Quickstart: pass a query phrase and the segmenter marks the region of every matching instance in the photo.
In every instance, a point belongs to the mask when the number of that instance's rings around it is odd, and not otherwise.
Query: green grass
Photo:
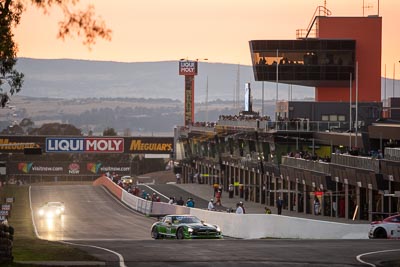
[[[23,186],[9,185],[0,187],[0,202],[5,203],[4,197],[15,197],[15,201],[12,206],[11,216],[8,221],[11,226],[14,227],[14,237],[13,250],[14,262],[29,261],[69,261],[72,259],[75,261],[98,261],[98,259],[81,250],[69,245],[64,244],[57,242],[38,239],[35,234],[31,216],[31,212],[29,204],[29,186]],[[20,266],[15,263],[11,265],[0,265],[3,266]]]

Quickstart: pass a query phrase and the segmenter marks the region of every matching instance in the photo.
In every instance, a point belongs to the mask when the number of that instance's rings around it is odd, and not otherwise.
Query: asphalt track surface
[[[155,219],[146,217],[131,210],[122,204],[101,187],[95,187],[88,185],[65,185],[61,186],[31,186],[31,202],[37,233],[41,238],[60,241],[76,245],[92,254],[109,266],[235,266],[387,266],[400,266],[400,240],[306,240],[274,239],[243,240],[228,238],[220,240],[151,240],[150,235],[150,228]],[[38,207],[46,201],[63,201],[66,206],[66,211],[63,216],[50,222],[45,219],[40,219],[36,216]]]

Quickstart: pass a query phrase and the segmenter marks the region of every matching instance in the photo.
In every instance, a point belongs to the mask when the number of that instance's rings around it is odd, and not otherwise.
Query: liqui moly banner
[[[192,76],[197,75],[197,70],[198,62],[196,61],[180,61],[179,64],[179,75],[190,75]]]
[[[67,153],[124,153],[124,138],[102,138],[84,137],[82,138],[46,138],[46,153],[58,152]]]

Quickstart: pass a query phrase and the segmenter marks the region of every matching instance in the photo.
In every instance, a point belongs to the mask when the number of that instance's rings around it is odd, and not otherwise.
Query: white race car
[[[63,202],[46,202],[45,204],[40,207],[38,213],[40,217],[52,218],[58,216],[58,217],[62,215],[63,214],[65,210],[65,206]]]
[[[369,233],[369,237],[370,239],[374,238],[387,239],[400,239],[400,214],[399,214],[392,216],[388,217],[381,221],[375,221],[371,222]]]

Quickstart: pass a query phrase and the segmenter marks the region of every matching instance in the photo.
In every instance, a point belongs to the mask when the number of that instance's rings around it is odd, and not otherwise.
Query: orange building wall
[[[366,102],[381,101],[381,61],[382,27],[382,17],[319,17],[317,21],[318,25],[317,37],[323,39],[351,39],[356,40],[356,62],[358,62],[358,102]],[[330,101],[339,101],[348,102],[350,93],[349,89],[350,85],[350,80],[348,88],[317,87],[315,93],[315,98],[317,102]],[[356,101],[356,80],[354,76],[352,87],[352,101]]]

